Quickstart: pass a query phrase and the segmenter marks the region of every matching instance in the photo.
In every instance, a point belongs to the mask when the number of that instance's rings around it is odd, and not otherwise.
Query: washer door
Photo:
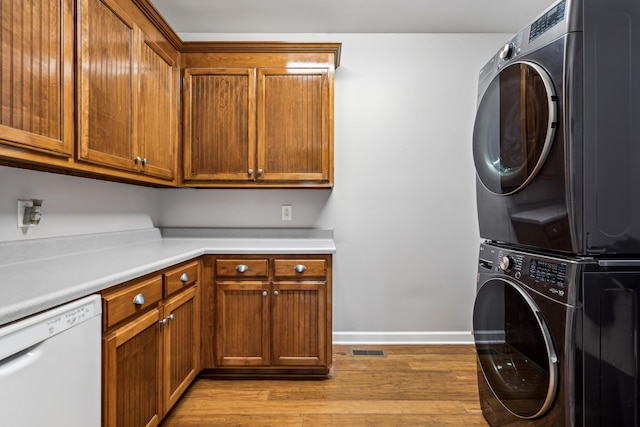
[[[477,175],[484,186],[493,193],[500,195],[508,195],[518,192],[531,182],[542,167],[551,148],[557,123],[557,99],[550,77],[542,67],[531,62],[519,61],[511,64],[503,69],[492,81],[483,95],[477,110],[473,138],[473,153]]]
[[[557,389],[557,358],[549,331],[537,306],[528,294],[518,285],[502,279],[491,279],[481,286],[477,294],[473,314],[474,338],[480,367],[489,386],[499,401],[512,413],[520,418],[531,419],[542,416],[552,405]]]

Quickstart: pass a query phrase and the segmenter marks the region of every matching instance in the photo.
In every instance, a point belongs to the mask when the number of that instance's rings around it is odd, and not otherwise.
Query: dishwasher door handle
[[[41,342],[5,358],[0,363],[0,380],[16,373],[37,362],[42,356],[44,352],[42,348],[41,349],[43,343]]]

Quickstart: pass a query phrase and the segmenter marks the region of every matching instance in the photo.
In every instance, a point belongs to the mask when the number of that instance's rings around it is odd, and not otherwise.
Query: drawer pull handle
[[[189,280],[189,275],[187,273],[183,273],[180,277],[180,281],[184,283],[187,283]]]
[[[140,293],[136,295],[133,300],[133,304],[137,305],[141,305],[145,304],[145,297],[143,293]]]
[[[249,270],[249,266],[240,264],[242,265],[237,265],[235,268],[237,272],[242,273],[244,273]]]
[[[298,273],[303,273],[308,268],[304,265],[301,264],[299,265],[294,266],[294,270]]]

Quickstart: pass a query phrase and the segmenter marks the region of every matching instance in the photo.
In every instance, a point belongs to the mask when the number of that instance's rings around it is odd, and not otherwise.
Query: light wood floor
[[[481,413],[478,400],[474,346],[454,345],[428,345],[421,346],[334,346],[334,370],[332,379],[311,381],[291,380],[220,380],[198,379],[190,388],[164,421],[161,427],[220,426],[282,427],[337,426],[462,426],[467,427],[488,426]],[[385,350],[387,357],[350,356],[351,348],[373,348]]]

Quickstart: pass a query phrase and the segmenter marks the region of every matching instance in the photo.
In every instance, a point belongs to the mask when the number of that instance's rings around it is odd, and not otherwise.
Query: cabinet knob
[[[180,277],[180,281],[184,283],[187,283],[189,281],[189,277],[187,273],[183,273]]]
[[[172,321],[175,318],[173,313],[171,313],[167,318],[167,319]]]
[[[134,160],[135,163],[137,164],[142,162],[142,158],[140,156],[136,156]]]
[[[263,169],[258,169],[257,172],[258,175],[262,175],[263,173]]]
[[[145,159],[142,159],[142,164],[145,165],[148,163],[148,159],[147,158],[143,158]]]
[[[246,265],[244,265],[240,264],[242,265],[238,265],[235,267],[236,271],[240,273],[244,273],[249,270],[249,267]]]
[[[247,173],[248,175],[252,175],[254,171],[252,170],[254,169],[248,169]]]
[[[262,296],[265,297],[269,294],[268,293],[266,290],[262,292]]]
[[[159,323],[164,326],[166,325],[168,321],[167,320],[165,317],[164,319],[160,320]]]
[[[301,265],[296,265],[294,266],[294,270],[298,273],[303,273],[308,268],[304,265],[300,264]]]
[[[134,297],[133,302],[134,305],[141,305],[145,304],[145,297],[143,293],[139,293]]]
[[[274,296],[278,296],[279,294],[280,293],[276,290],[275,292],[274,290]]]

